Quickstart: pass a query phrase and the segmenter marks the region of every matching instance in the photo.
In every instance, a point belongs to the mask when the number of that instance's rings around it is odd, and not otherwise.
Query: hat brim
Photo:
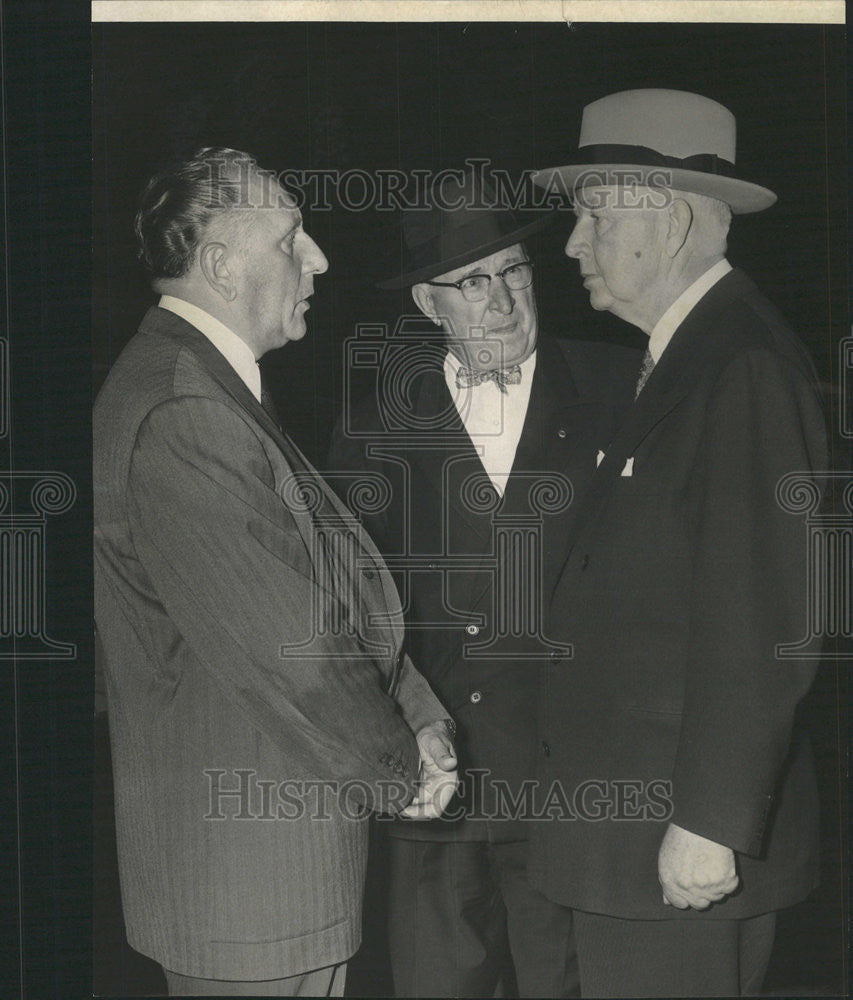
[[[663,172],[670,181],[665,187],[718,199],[729,205],[733,214],[746,214],[764,210],[776,202],[777,196],[770,190],[754,183],[735,178],[684,169],[624,163],[597,163],[593,164],[574,164],[557,167],[546,168],[535,173],[532,178],[534,184],[550,190],[558,186],[563,193],[570,195],[582,175],[589,174],[591,178],[601,178],[606,185],[609,172],[613,172],[612,183],[624,182],[625,172],[630,171],[630,177],[640,183],[650,179],[657,181],[652,186],[661,188],[660,177]]]
[[[493,240],[446,259],[436,262],[377,283],[376,288],[387,290],[406,288],[482,258],[521,241],[546,227],[554,220],[555,213],[549,212],[543,216],[516,229],[512,230]]]

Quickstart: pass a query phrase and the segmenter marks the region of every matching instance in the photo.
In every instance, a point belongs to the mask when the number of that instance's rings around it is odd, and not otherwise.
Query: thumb
[[[424,749],[434,764],[444,771],[453,770],[456,765],[457,760],[451,744],[440,736],[436,735],[432,735],[425,743]]]

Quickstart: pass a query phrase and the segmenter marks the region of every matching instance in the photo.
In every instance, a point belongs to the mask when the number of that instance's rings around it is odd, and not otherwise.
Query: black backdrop
[[[694,90],[724,103],[738,118],[738,172],[778,192],[779,203],[761,215],[735,218],[728,257],[745,268],[791,320],[811,350],[826,388],[830,426],[838,427],[838,340],[847,333],[845,87],[843,30],[813,26],[517,24],[364,25],[315,23],[282,25],[95,25],[93,40],[94,230],[93,366],[95,390],[154,298],[133,256],[132,221],[136,198],[148,174],[166,159],[204,144],[244,148],[273,170],[432,169],[457,166],[476,156],[512,173],[562,162],[576,143],[583,105],[615,90],[652,86]],[[285,422],[308,456],[321,465],[333,423],[340,411],[344,373],[343,342],[361,324],[389,324],[410,307],[406,292],[380,292],[372,283],[392,273],[399,254],[398,236],[387,213],[349,211],[336,201],[327,212],[305,209],[305,226],[330,259],[330,271],[317,280],[307,336],[265,359]],[[778,993],[838,991],[841,983],[841,917],[836,674],[828,665],[803,712],[817,742],[824,811],[825,873],[823,888],[783,919],[767,986]],[[607,314],[592,313],[573,264],[561,252],[570,226],[567,218],[538,239],[536,277],[542,334],[639,342],[636,331]],[[157,979],[122,946],[109,841],[108,758],[98,762],[101,851],[96,983],[104,993],[157,988]],[[388,990],[379,944],[356,962],[350,988],[365,993]],[[841,438],[833,442],[841,465]]]
[[[163,160],[205,144],[247,149],[273,170],[430,169],[459,166],[466,158],[481,157],[517,177],[524,169],[561,163],[576,145],[582,107],[591,100],[621,89],[655,86],[694,90],[724,103],[738,118],[738,170],[779,193],[778,205],[760,215],[735,219],[729,254],[773,297],[810,346],[826,382],[832,383],[836,344],[846,325],[843,35],[819,26],[512,24],[368,25],[315,23],[296,25],[96,25],[94,43],[95,230],[94,365],[97,386],[153,298],[133,257],[132,218],[141,185]],[[341,398],[342,342],[361,323],[393,323],[400,310],[411,309],[408,293],[377,292],[372,283],[393,272],[400,245],[388,212],[343,209],[330,189],[331,211],[306,212],[306,227],[330,259],[330,272],[317,280],[307,338],[269,357],[267,363],[292,431],[312,459],[321,459]],[[574,264],[561,253],[568,231],[568,219],[539,241],[536,284],[544,335],[634,340],[636,331],[607,315],[592,314]]]

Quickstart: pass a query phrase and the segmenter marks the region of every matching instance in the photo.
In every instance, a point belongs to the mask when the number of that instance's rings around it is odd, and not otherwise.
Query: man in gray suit
[[[206,149],[149,182],[135,223],[141,256],[162,296],[120,356],[95,404],[94,429],[96,619],[105,652],[122,896],[129,942],[163,965],[171,995],[342,995],[347,960],[359,945],[367,830],[364,818],[371,809],[423,819],[438,817],[455,788],[455,757],[447,714],[401,649],[402,622],[398,595],[380,555],[356,522],[282,430],[262,389],[258,361],[266,352],[302,337],[315,275],[328,269],[325,256],[304,230],[296,202],[249,155],[232,150]]]

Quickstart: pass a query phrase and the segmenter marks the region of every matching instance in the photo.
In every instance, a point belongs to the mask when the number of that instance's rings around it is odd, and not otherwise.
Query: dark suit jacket
[[[602,344],[540,338],[527,415],[503,501],[491,485],[448,392],[443,371],[433,367],[410,387],[413,411],[410,434],[390,433],[375,397],[364,401],[353,413],[350,436],[338,426],[327,465],[330,475],[368,470],[385,478],[391,489],[383,510],[364,516],[364,524],[398,575],[407,624],[407,649],[457,723],[457,742],[465,789],[447,813],[460,821],[438,820],[428,825],[395,821],[392,833],[416,839],[466,839],[517,840],[527,836],[531,799],[518,798],[535,774],[536,683],[554,644],[542,641],[541,612],[524,617],[524,608],[544,607],[565,555],[565,539],[576,503],[595,469],[595,453],[609,441],[631,401],[641,355],[634,350]],[[497,563],[495,527],[500,524],[508,529],[503,541],[541,538],[541,560],[533,577],[533,563],[522,557],[526,570],[518,579],[505,552]],[[501,588],[512,594],[506,620],[501,627]],[[550,503],[567,483],[568,507]],[[472,476],[479,478],[483,488],[465,493]],[[510,795],[501,800],[493,782],[500,782]],[[529,534],[531,517],[541,525]],[[531,621],[537,634],[524,634]]]
[[[765,912],[802,898],[816,881],[816,800],[807,750],[790,742],[795,709],[813,680],[815,660],[776,658],[777,644],[794,643],[807,633],[807,527],[777,501],[776,485],[785,474],[826,468],[826,432],[811,362],[783,319],[742,272],[732,271],[708,292],[679,327],[618,434],[612,440],[571,529],[570,551],[551,602],[547,628],[573,646],[574,656],[548,665],[541,691],[539,775],[546,790],[557,780],[574,814],[536,828],[532,854],[533,882],[552,899],[580,909],[626,917],[665,919],[682,914],[663,906],[657,878],[657,852],[668,821],[736,850],[742,886],[735,895],[702,915],[689,910],[684,917],[734,918]],[[621,476],[628,458],[633,458],[633,475]]]
[[[238,980],[280,978],[347,959],[359,945],[367,829],[354,803],[338,809],[335,794],[298,785],[305,780],[349,782],[357,800],[377,800],[390,785],[406,795],[417,775],[418,755],[412,731],[447,714],[406,658],[401,657],[402,623],[396,591],[377,551],[332,493],[314,477],[308,488],[321,508],[314,516],[292,491],[294,473],[312,470],[211,343],[183,319],[154,307],[115,365],[94,407],[96,619],[105,651],[121,886],[129,942],[170,970],[197,977]],[[318,523],[344,533],[352,560],[336,558],[331,543],[318,549]],[[348,627],[330,628],[330,610]],[[376,626],[364,621],[374,611],[384,617]],[[215,794],[242,788],[245,796]]]

